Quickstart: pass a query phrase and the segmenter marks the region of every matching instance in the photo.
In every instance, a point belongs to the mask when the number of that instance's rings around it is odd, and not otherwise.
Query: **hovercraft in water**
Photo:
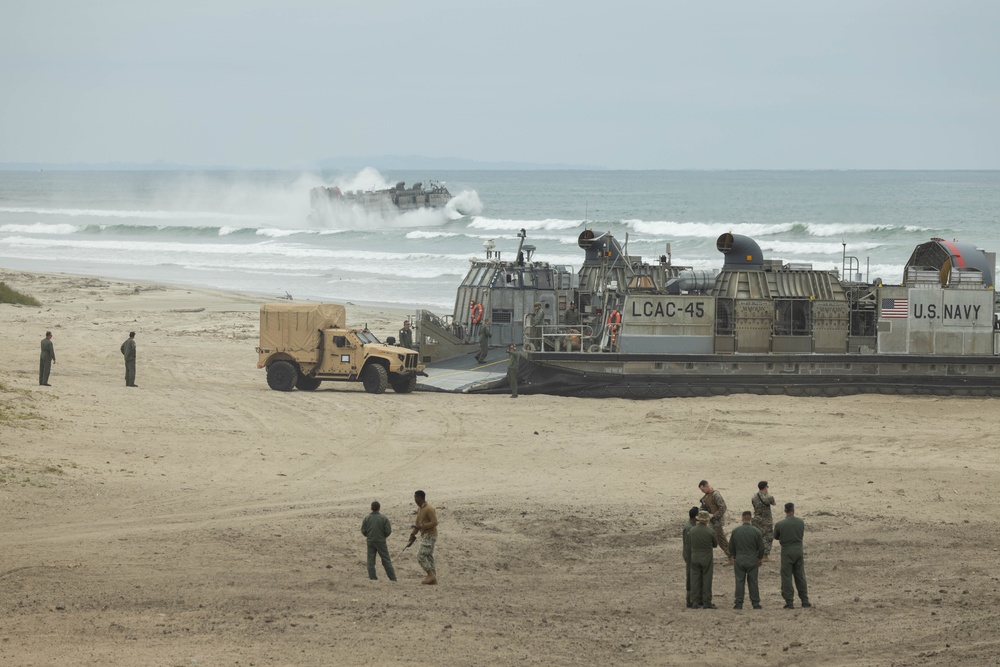
[[[380,190],[354,191],[343,192],[338,186],[318,187],[310,189],[310,200],[314,215],[320,216],[327,215],[335,206],[357,206],[367,211],[386,212],[414,210],[424,208],[440,208],[447,205],[452,196],[443,183],[430,180],[428,188],[424,188],[422,182],[418,182],[407,188],[404,181],[399,181],[394,187]]]

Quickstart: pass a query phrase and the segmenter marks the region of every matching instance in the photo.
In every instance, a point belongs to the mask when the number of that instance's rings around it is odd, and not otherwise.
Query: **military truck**
[[[258,368],[267,368],[267,383],[272,390],[290,391],[294,388],[306,391],[316,390],[323,381],[361,381],[367,393],[380,394],[390,385],[397,393],[409,393],[415,389],[417,374],[424,375],[424,366],[419,364],[417,352],[407,348],[383,344],[369,331],[346,328],[346,311],[343,305],[326,303],[316,304],[268,303],[260,307],[260,345],[256,349],[259,356]]]

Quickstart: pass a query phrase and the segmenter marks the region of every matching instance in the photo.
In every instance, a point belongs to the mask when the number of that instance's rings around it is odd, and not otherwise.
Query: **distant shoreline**
[[[216,296],[225,301],[236,299],[254,302],[259,304],[283,301],[278,295],[239,290],[233,290],[197,284],[186,284],[158,281],[116,277],[105,274],[92,274],[65,272],[50,272],[18,269],[0,265],[0,280],[32,296],[38,296],[30,292],[32,283],[57,278],[79,281],[94,280],[150,289],[178,291],[192,291]],[[398,304],[351,300],[336,300],[312,298],[299,298],[292,294],[294,302],[328,302],[339,303],[348,307],[348,317],[351,322],[363,321],[366,312],[375,311],[396,316],[400,322],[416,310],[429,308],[411,308]],[[50,306],[45,299],[40,298],[43,309]],[[361,320],[355,315],[361,312]],[[33,306],[22,306],[28,308],[37,308]]]

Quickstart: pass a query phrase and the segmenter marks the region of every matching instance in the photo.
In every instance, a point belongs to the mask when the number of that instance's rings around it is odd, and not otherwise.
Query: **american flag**
[[[908,318],[908,298],[883,298],[881,301],[881,318]]]

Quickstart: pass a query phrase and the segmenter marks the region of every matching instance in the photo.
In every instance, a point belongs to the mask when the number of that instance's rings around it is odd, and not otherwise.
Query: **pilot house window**
[[[774,303],[775,309],[774,313],[773,334],[777,336],[802,336],[811,335],[812,325],[812,302],[807,299],[777,299]]]
[[[494,309],[491,311],[492,319],[492,323],[496,325],[509,324],[513,321],[513,311],[506,309]]]

